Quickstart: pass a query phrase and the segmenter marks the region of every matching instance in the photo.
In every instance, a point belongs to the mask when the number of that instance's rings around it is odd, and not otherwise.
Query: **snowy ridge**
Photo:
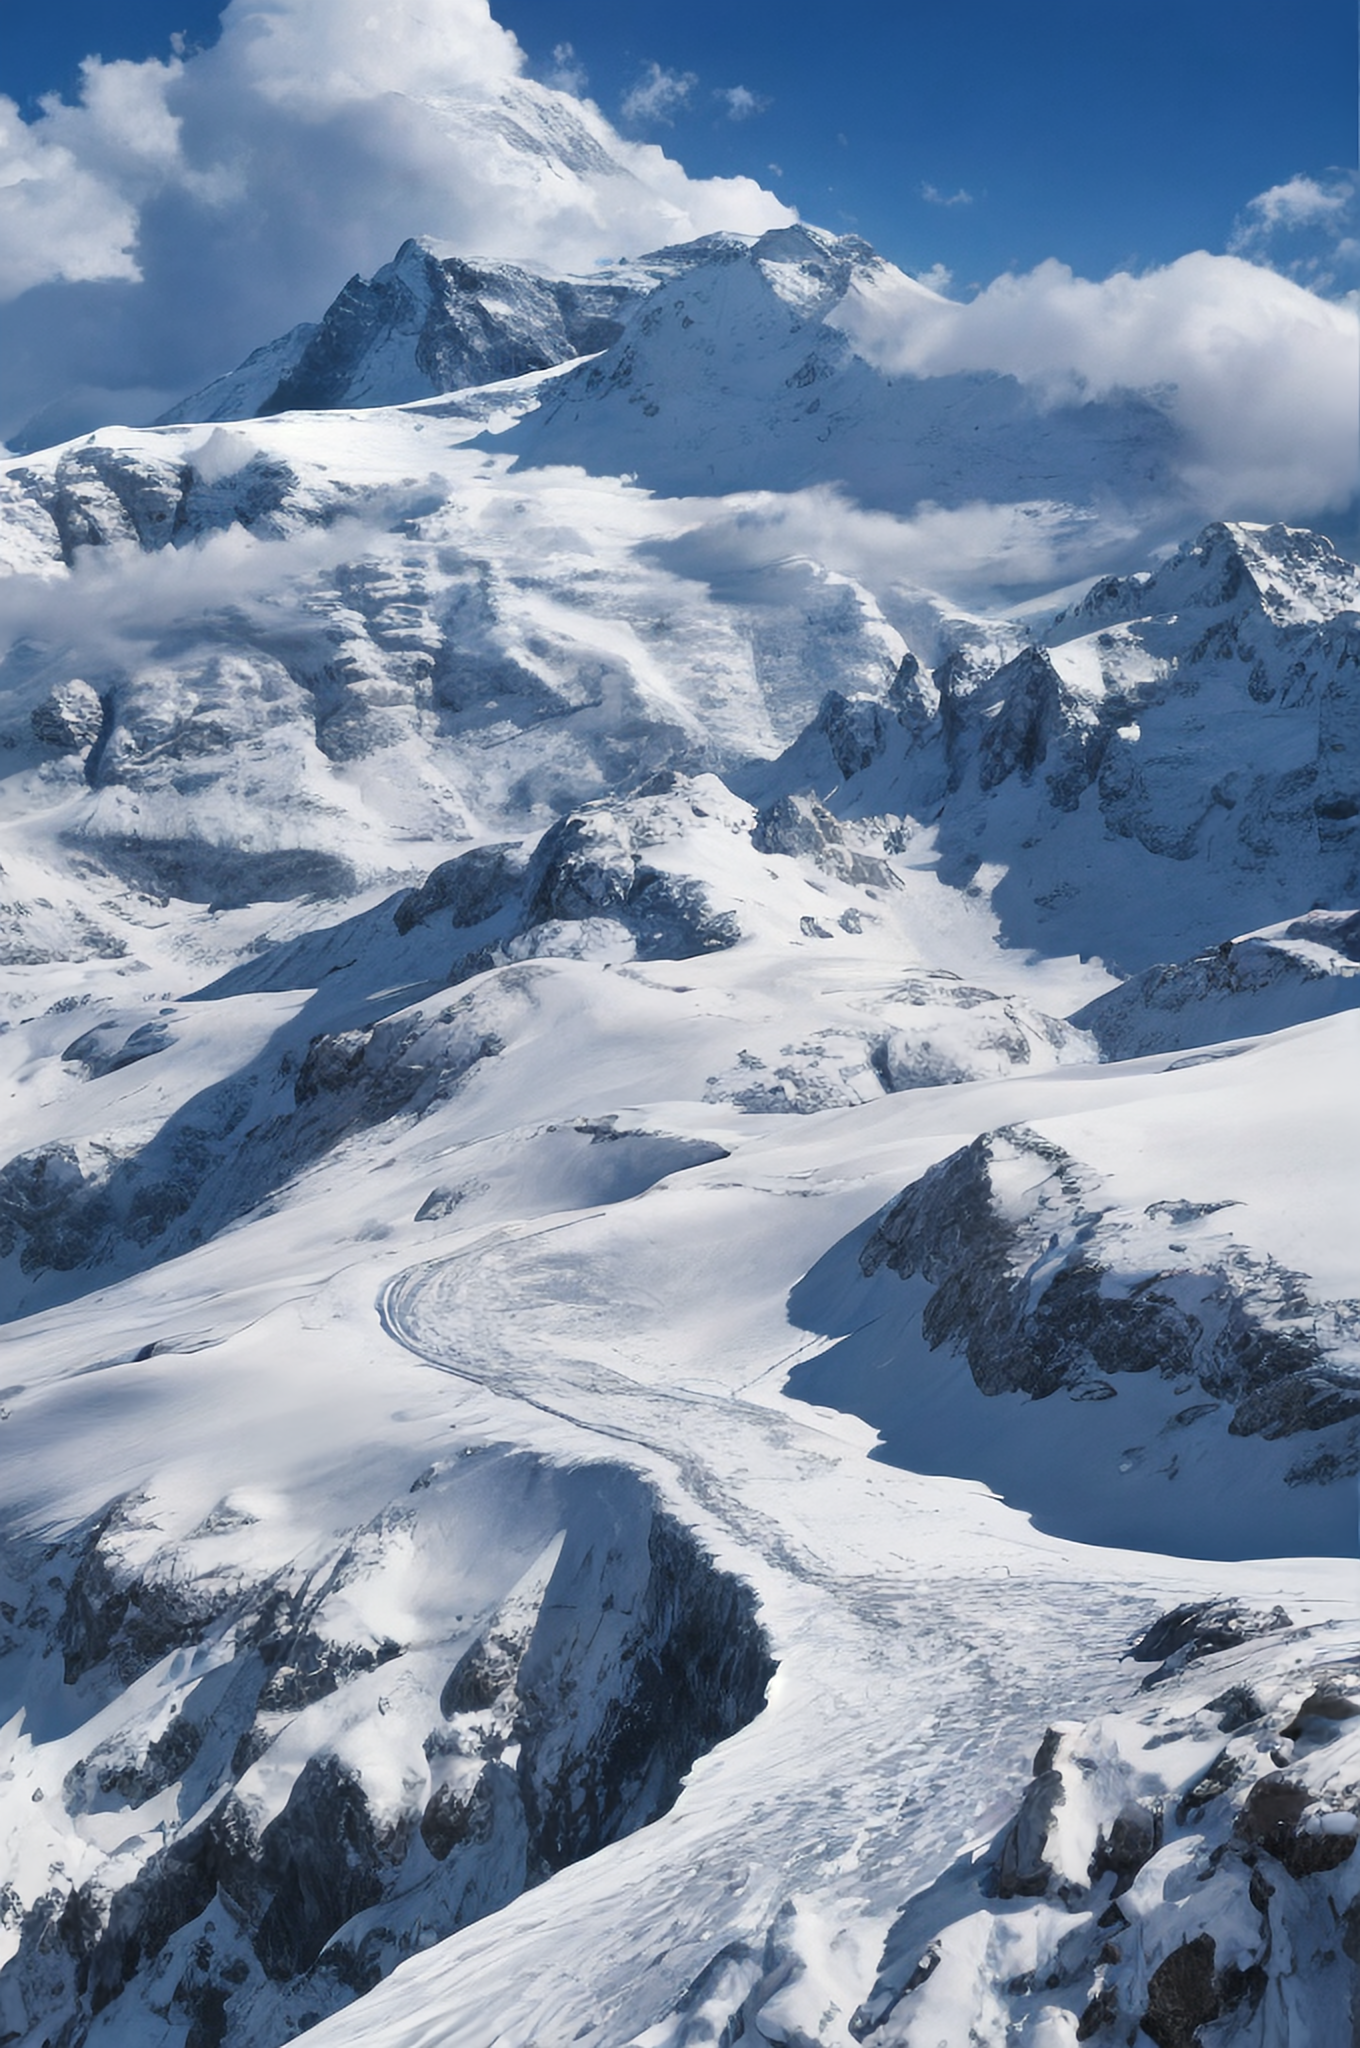
[[[522,462],[571,462],[625,471],[669,495],[844,484],[860,504],[903,512],[926,500],[950,508],[984,496],[1086,507],[1113,494],[1127,509],[1173,495],[1168,458],[1176,435],[1164,413],[1148,398],[1044,408],[1012,378],[990,375],[886,376],[859,354],[837,317],[853,288],[888,272],[902,292],[930,303],[931,291],[896,272],[862,240],[801,226],[770,230],[749,246],[733,238],[679,277],[659,286],[612,349],[562,380],[542,409],[510,437]]]
[[[862,243],[799,228],[661,250],[570,303],[567,282],[417,244],[219,401],[344,406],[100,434],[6,465],[0,502],[0,1062],[9,1101],[0,1183],[8,1495],[0,1525],[0,2036],[24,2048],[263,2048],[309,2031],[336,2048],[711,2048],[1163,2041],[1187,2048],[1337,2048],[1357,2009],[1355,1476],[1360,1464],[1360,1282],[1355,1255],[1360,579],[1320,534],[1225,522],[1126,573],[1166,506],[1169,418],[1147,399],[1045,409],[1008,380],[887,378],[854,350],[854,296],[899,287]],[[931,589],[904,558],[918,497],[1030,491],[1038,475],[1091,589],[1007,609],[974,580]],[[486,103],[487,144],[610,177],[582,135],[509,135],[507,106]],[[438,329],[440,397],[385,406]],[[572,368],[575,316],[628,324]]]
[[[352,278],[317,323],[305,324],[252,354],[240,367],[169,410],[158,424],[238,420],[287,410],[398,404],[529,374],[605,348],[617,339],[629,314],[668,272],[696,259],[704,243],[579,278],[542,278],[515,265],[470,262],[424,236],[410,240],[371,279]]]

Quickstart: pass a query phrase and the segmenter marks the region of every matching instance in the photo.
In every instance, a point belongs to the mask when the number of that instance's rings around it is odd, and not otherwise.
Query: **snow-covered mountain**
[[[604,349],[617,340],[629,314],[662,278],[698,260],[703,242],[576,278],[541,277],[511,263],[471,262],[425,237],[410,240],[370,279],[352,278],[317,323],[304,323],[251,354],[240,366],[170,409],[160,424],[236,420],[288,410],[397,404],[535,372]]]
[[[1360,896],[1359,576],[1322,537],[1292,529],[1213,525],[1152,574],[1102,581],[1002,664],[963,645],[926,680],[915,665],[894,687],[897,715],[866,728],[861,754],[836,765],[845,779],[835,804],[846,816],[900,810],[937,817],[939,842],[952,882],[986,888],[1012,944],[1097,953],[1124,973],[1271,921],[1284,906],[1346,905]],[[801,742],[797,773],[822,766]]]
[[[721,240],[704,262],[659,286],[610,350],[552,385],[543,405],[508,441],[527,460],[613,466],[668,494],[706,494],[838,482],[862,505],[904,512],[926,501],[949,509],[983,498],[1088,507],[1111,497],[1128,511],[1168,508],[1176,430],[1156,398],[1126,392],[1113,400],[1049,405],[1008,375],[967,373],[926,377],[885,374],[856,347],[849,312],[857,297],[892,289],[906,318],[938,301],[929,288],[902,275],[857,236],[833,237],[801,225],[767,232],[756,241]]]
[[[5,1500],[0,1558],[0,2036],[23,2048],[265,2048],[309,2031],[336,2048],[885,2044],[1057,2048],[1088,2040],[1339,2048],[1357,2010],[1360,1652],[1352,1560],[1360,1450],[1360,1283],[1355,1254],[1360,578],[1321,534],[1217,522],[1132,574],[1102,574],[1112,525],[1075,517],[1103,491],[1128,550],[1164,477],[1169,418],[1145,397],[1044,410],[1017,382],[885,377],[854,351],[842,309],[882,278],[864,245],[803,230],[706,241],[576,284],[417,245],[207,401],[231,418],[100,433],[7,465],[0,480],[0,879]],[[1090,587],[1007,609],[921,585],[874,507],[955,502],[986,492],[1066,507]],[[410,370],[469,386],[391,406]]]
[[[976,372],[926,376],[885,373],[854,339],[860,307],[888,296],[902,319],[940,308],[938,295],[888,264],[863,240],[798,225],[754,235],[715,234],[580,277],[539,277],[510,264],[471,263],[428,239],[410,241],[371,279],[352,278],[318,324],[298,327],[165,414],[165,422],[234,420],[291,409],[403,403],[590,358],[533,394],[523,426],[504,440],[523,464],[574,464],[594,473],[627,474],[671,496],[837,484],[863,505],[904,513],[924,504],[956,510],[982,499],[1026,505],[1030,517],[1058,527],[1107,520],[1127,552],[1132,520],[1160,540],[1187,516],[1188,497],[1175,472],[1183,438],[1158,390],[1056,402],[1011,376]]]

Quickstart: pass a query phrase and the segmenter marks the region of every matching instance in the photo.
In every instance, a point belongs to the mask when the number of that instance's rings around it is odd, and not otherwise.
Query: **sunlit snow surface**
[[[1350,928],[1296,920],[1355,908],[1353,574],[1305,537],[1217,528],[1153,578],[1105,585],[1046,632],[930,594],[859,533],[856,559],[778,543],[830,500],[700,501],[467,442],[541,395],[521,386],[397,411],[120,433],[11,465],[4,534],[3,831],[6,1574],[2,2036],[34,2048],[79,2011],[92,2044],[327,2042],[438,2044],[1073,2043],[1102,1997],[1126,2031],[1168,1997],[1182,1951],[1209,2041],[1334,2048],[1355,1987],[1354,1723],[1303,1706],[1322,1683],[1355,1694],[1356,1034]],[[1063,1360],[1054,1390],[981,1390],[969,1346],[1009,1287],[1038,1314],[1058,1270],[1091,1275],[1086,1306],[1168,1291],[1229,1349],[1188,1348],[1183,1374]],[[755,1645],[664,1789],[653,1758],[591,1833],[589,1749],[678,1614],[692,1641],[749,1630],[735,1586],[753,1589],[775,1675]],[[934,1242],[910,1274],[861,1254],[934,1169],[986,1208],[1000,1292],[933,1346],[922,1319],[954,1268]],[[1242,1628],[1147,1691],[1129,1641],[1177,1604],[1231,1600]],[[270,1823],[340,1827],[362,1883],[308,1921],[268,1903],[314,1881]],[[233,1802],[240,1821],[199,1898],[173,1858]],[[1130,1885],[1096,1853],[1120,1816],[1162,1803]],[[1244,1406],[1286,1369],[1315,1403],[1276,1431]],[[551,1875],[524,1854],[549,1782],[569,1787]],[[1276,1836],[1257,1779],[1299,1785],[1304,1803]],[[1230,1749],[1235,1775],[1198,1806],[1186,1796]],[[1024,1841],[987,1858],[1026,1796]],[[986,1139],[987,1180],[948,1164]],[[1054,1721],[1047,1793],[1029,1766]],[[1252,1687],[1245,1721],[1210,1701]],[[570,440],[564,405],[531,432]]]

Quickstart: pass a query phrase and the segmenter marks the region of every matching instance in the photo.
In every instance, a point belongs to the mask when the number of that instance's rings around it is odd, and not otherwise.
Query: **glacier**
[[[411,240],[389,267],[148,429],[113,427],[0,465],[0,897],[5,1498],[0,1526],[0,2038],[23,2048],[270,2048],[307,2032],[334,2048],[659,2048],[1123,2042],[1340,2048],[1360,2015],[1360,1624],[1354,1597],[1360,1346],[1354,1219],[1360,966],[1360,574],[1319,531],[1199,515],[1172,416],[1154,391],[1052,405],[1011,378],[887,375],[857,350],[846,297],[903,287],[864,243],[803,228],[707,238],[572,280]]]

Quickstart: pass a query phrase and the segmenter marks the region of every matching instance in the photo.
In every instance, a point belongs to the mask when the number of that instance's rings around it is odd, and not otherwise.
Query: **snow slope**
[[[3,1431],[0,2031],[22,2048],[261,2048],[299,2035],[382,2048],[1017,2042],[1131,2038],[1336,2048],[1356,2006],[1358,1281],[1354,1248],[1355,570],[1297,529],[1215,526],[1137,575],[1012,615],[914,582],[891,547],[844,556],[845,504],[800,490],[901,421],[830,318],[863,249],[799,233],[723,249],[660,291],[598,364],[544,370],[420,404],[103,433],[6,467],[0,511],[0,755]],[[1050,426],[1062,491],[1104,475],[1138,411]],[[720,442],[765,498],[678,495]],[[843,421],[827,445],[787,371],[812,351]],[[628,403],[624,348],[640,392],[661,392],[695,429]],[[1001,392],[992,453],[1034,424]]]

